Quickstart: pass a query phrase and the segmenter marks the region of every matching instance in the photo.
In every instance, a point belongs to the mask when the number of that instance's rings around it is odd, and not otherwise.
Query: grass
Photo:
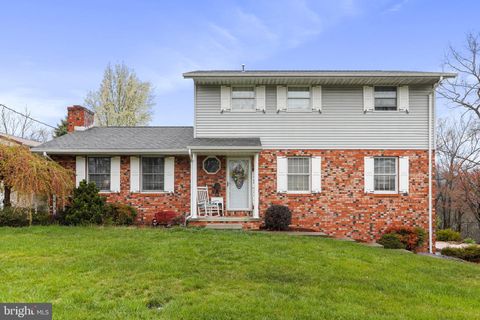
[[[480,312],[480,265],[443,260],[401,252],[363,246],[359,244],[320,238],[294,237],[288,235],[213,231],[193,229],[156,229],[73,227],[34,227],[16,229],[0,227],[0,302],[53,302],[53,319],[315,319],[478,319]]]

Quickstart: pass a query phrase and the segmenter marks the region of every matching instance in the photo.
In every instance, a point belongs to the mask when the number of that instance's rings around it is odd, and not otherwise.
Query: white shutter
[[[221,86],[221,110],[224,111],[229,111],[231,108],[231,88],[228,86]]]
[[[116,156],[111,158],[111,188],[110,188],[112,192],[120,192],[120,157]]]
[[[409,111],[409,87],[407,86],[401,86],[399,87],[398,88],[398,107],[399,111],[404,111],[408,113]]]
[[[261,111],[265,111],[266,107],[266,91],[265,86],[258,86],[256,87],[255,87],[256,107],[256,109]]]
[[[288,162],[286,157],[277,157],[277,192],[281,193],[287,191],[287,180]]]
[[[82,180],[86,180],[86,158],[83,156],[76,156],[76,186],[78,187],[80,183]]]
[[[322,87],[320,86],[316,86],[312,87],[312,108],[313,110],[321,112],[322,110]]]
[[[173,157],[165,157],[164,164],[164,190],[168,192],[174,192],[174,176],[175,158]]]
[[[409,192],[409,157],[404,156],[406,157],[400,157],[399,160],[399,192],[404,194],[408,194]]]
[[[374,109],[374,88],[370,86],[364,86],[363,89],[363,98],[364,108],[364,112],[373,111]]]
[[[277,112],[280,111],[285,111],[287,108],[287,87],[283,86],[277,86]]]
[[[364,185],[365,193],[373,193],[374,191],[374,158],[372,157],[365,157],[364,160]]]
[[[136,156],[131,156],[130,159],[130,192],[139,192],[140,190],[140,158]]]
[[[321,191],[321,157],[312,157],[311,162],[311,170],[312,174],[311,177],[311,187],[312,193],[320,193]]]

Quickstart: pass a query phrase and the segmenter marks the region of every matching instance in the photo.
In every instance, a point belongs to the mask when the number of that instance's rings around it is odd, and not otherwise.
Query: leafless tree
[[[51,133],[49,129],[39,124],[32,120],[30,111],[26,108],[23,112],[24,115],[19,114],[11,111],[5,108],[1,108],[0,115],[0,131],[7,134],[21,138],[43,142],[47,141],[51,135]]]
[[[463,175],[472,171],[479,167],[480,153],[480,134],[479,127],[480,121],[474,116],[466,116],[456,120],[440,120],[437,130],[437,157],[436,161],[437,165],[437,212],[440,218],[441,228],[453,228],[460,231],[463,217],[468,210],[466,206],[464,190],[465,182],[460,180]]]
[[[458,73],[457,78],[443,81],[440,87],[439,94],[452,103],[454,107],[464,108],[466,112],[473,112],[480,120],[480,34],[469,33],[466,37],[466,43],[465,47],[459,50],[450,46],[445,58],[445,68]]]

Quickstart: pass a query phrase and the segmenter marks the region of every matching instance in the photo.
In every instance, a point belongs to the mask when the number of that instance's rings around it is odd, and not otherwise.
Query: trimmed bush
[[[472,262],[480,263],[480,246],[476,245],[470,245],[470,246],[463,248],[456,248],[448,247],[441,250],[441,254],[443,255],[455,257],[464,260]]]
[[[289,225],[291,224],[291,212],[288,207],[280,205],[272,205],[266,210],[265,221],[265,228],[268,230],[284,231],[289,229]]]
[[[403,248],[411,251],[415,251],[422,246],[425,238],[425,231],[422,229],[417,227],[403,226],[392,226],[387,228],[382,238],[387,235],[387,240],[389,241],[389,245],[396,245],[394,238],[395,237],[403,244]],[[390,247],[384,246],[386,248]],[[381,242],[378,243],[382,244]]]
[[[436,236],[437,236],[436,239],[438,241],[452,241],[459,242],[463,239],[461,239],[461,234],[451,229],[446,229],[442,230],[438,230]]]
[[[385,247],[383,248],[390,249],[405,249],[406,245],[402,242],[399,235],[394,233],[388,233],[381,236],[383,237],[377,242]]]
[[[99,195],[99,190],[94,183],[88,183],[84,180],[80,182],[78,187],[74,189],[71,203],[62,220],[67,225],[97,224],[102,224],[103,222],[106,210],[106,203],[105,199]]]
[[[8,207],[0,210],[0,226],[17,227],[22,227],[29,226],[29,208]],[[38,211],[35,213],[34,209],[31,209],[32,217],[32,225],[48,225],[52,223],[52,218],[50,214],[46,211]]]
[[[17,227],[24,227],[29,225],[28,210],[22,208],[8,207],[0,210],[0,226]]]
[[[123,225],[130,225],[134,224],[137,213],[136,209],[133,207],[125,204],[117,203],[107,204],[106,209],[106,214],[103,220],[104,224]]]
[[[52,215],[46,210],[40,210],[36,212],[32,212],[32,224],[35,225],[43,225],[43,226],[52,224],[54,221]]]

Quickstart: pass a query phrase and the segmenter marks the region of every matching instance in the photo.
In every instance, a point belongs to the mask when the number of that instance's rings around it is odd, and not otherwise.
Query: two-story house
[[[293,223],[296,227],[320,231],[332,236],[372,241],[378,238],[386,227],[395,223],[422,227],[429,232],[430,247],[433,241],[434,213],[432,202],[432,172],[434,157],[435,87],[443,78],[454,77],[452,73],[385,71],[193,71],[183,75],[194,82],[194,127],[93,127],[93,112],[79,106],[68,107],[69,133],[33,149],[37,152],[45,152],[64,165],[75,170],[77,183],[84,179],[95,182],[109,201],[119,201],[135,206],[146,220],[151,219],[155,211],[172,210],[186,215],[190,224],[197,225],[228,223],[250,228],[259,228],[266,209],[272,204],[287,205],[293,213]],[[208,200],[222,210],[207,210],[198,204],[205,199],[205,186],[209,192]]]

